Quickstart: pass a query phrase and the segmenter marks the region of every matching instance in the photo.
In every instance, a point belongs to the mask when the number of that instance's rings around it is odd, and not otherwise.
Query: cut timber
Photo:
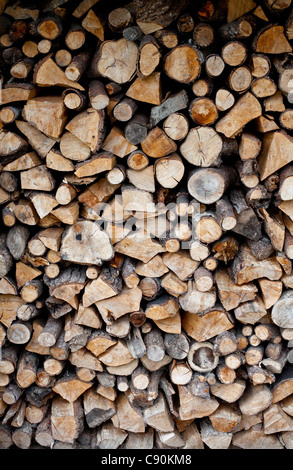
[[[5,327],[9,328],[12,323],[16,318],[17,311],[20,306],[24,303],[20,296],[14,295],[4,294],[0,294],[0,321]]]
[[[91,105],[93,108],[98,110],[106,108],[109,105],[110,99],[108,95],[105,87],[101,81],[97,80],[94,80],[90,82],[89,87],[89,97]]]
[[[224,70],[225,66],[225,63],[220,55],[216,54],[210,54],[206,59],[205,65],[205,69],[207,74],[210,78],[214,78],[220,76]]]
[[[137,188],[140,190],[144,190],[150,192],[155,192],[155,191],[154,165],[151,165],[139,171],[138,170],[128,169],[127,171],[127,175],[130,182],[132,184]]]
[[[285,228],[281,212],[270,215],[263,207],[259,211],[260,215],[264,220],[264,228],[270,239],[272,245],[275,250],[282,251],[284,246],[285,238]],[[286,205],[286,202],[283,202],[282,204]]]
[[[106,398],[102,397],[91,388],[85,392],[83,400],[84,400],[85,419],[87,424],[90,428],[94,428],[99,425],[106,421],[113,416],[116,412],[116,408],[113,402]]]
[[[142,294],[141,290],[137,287],[131,288],[124,287],[120,293],[114,297],[96,302],[96,305],[103,319],[107,325],[111,325],[115,320],[128,313],[135,312],[139,311]]]
[[[63,156],[67,159],[78,161],[84,161],[89,157],[91,152],[89,147],[77,137],[73,134],[69,132],[65,132],[62,136],[60,142],[60,150]]]
[[[160,106],[152,107],[148,126],[151,128],[155,127],[159,122],[166,118],[171,114],[183,109],[187,108],[189,102],[187,94],[184,89],[182,91],[175,94],[166,99]]]
[[[101,328],[102,324],[100,317],[98,313],[94,307],[85,307],[81,304],[79,304],[79,306],[73,320],[75,324],[88,326],[94,328],[98,329]]]
[[[241,417],[239,410],[235,407],[231,405],[223,403],[217,409],[209,418],[211,422],[214,429],[220,432],[230,432],[240,423]]]
[[[239,66],[239,65],[243,64],[247,56],[247,50],[245,46],[241,42],[237,41],[230,41],[223,46],[221,54],[223,59],[225,63],[233,67]]]
[[[192,275],[199,265],[199,262],[194,260],[183,250],[180,250],[175,253],[164,253],[162,257],[164,264],[179,277],[180,280],[184,281]]]
[[[163,130],[158,127],[155,127],[150,131],[145,139],[141,142],[141,146],[144,153],[149,156],[155,158],[160,158],[177,151],[177,146],[175,142],[167,136]]]
[[[189,343],[187,338],[185,334],[175,335],[177,334],[166,334],[164,339],[164,343],[166,350],[167,354],[169,354],[172,358],[182,360],[180,359],[184,359],[187,355],[189,350]]]
[[[31,336],[32,327],[31,324],[26,325],[25,322],[17,321],[16,321],[12,323],[12,325],[8,328],[7,333],[7,338],[11,343],[16,344],[26,344],[29,340]]]
[[[267,77],[263,77],[265,78],[261,78],[255,79],[252,83],[251,88],[256,97],[261,98],[272,96],[276,93],[277,89],[277,87],[273,80]],[[284,115],[284,120],[286,123],[286,115]],[[284,127],[286,127],[285,124]]]
[[[183,44],[176,47],[165,56],[164,63],[164,68],[165,72],[168,77],[181,83],[189,83],[195,80],[199,76],[201,67],[200,66],[199,54],[196,49],[188,45]]]
[[[217,92],[215,98],[215,104],[219,111],[225,111],[229,109],[234,105],[235,101],[235,99],[233,95],[229,90],[222,88],[223,89],[220,88]]]
[[[27,388],[35,382],[36,378],[37,369],[39,360],[37,355],[26,351],[25,350],[20,358],[18,365],[16,377],[18,385],[23,388]]]
[[[1,134],[0,135],[0,156],[3,157],[7,157],[15,153],[17,154],[19,152],[27,150],[27,143],[26,145],[25,140],[13,132],[7,131],[2,130]]]
[[[293,328],[293,300],[292,291],[289,290],[284,292],[279,299],[274,305],[272,309],[272,319],[274,323],[278,326],[282,328]]]
[[[139,76],[146,77],[150,75],[157,67],[160,62],[161,56],[160,46],[154,38],[154,37],[150,35],[146,35],[141,41],[139,47],[139,54],[137,66],[137,71]]]
[[[157,399],[155,400],[154,404],[150,406],[144,410],[144,420],[147,425],[152,427],[158,431],[169,432],[173,431],[174,427],[174,423],[169,412],[168,406],[163,394],[160,392]]]
[[[126,211],[150,212],[151,213],[156,211],[155,204],[154,204],[152,195],[146,190],[142,190],[138,189],[131,185],[123,185],[121,190],[122,194],[122,202],[123,206]],[[145,170],[140,170],[143,171],[145,174]]]
[[[86,346],[95,356],[98,356],[106,351],[107,349],[116,344],[116,341],[110,337],[110,336],[105,333],[93,332],[90,337]]]
[[[166,1],[158,0],[151,0],[146,4],[141,0],[135,0],[134,4],[137,11],[137,16],[136,20],[139,27],[140,27],[144,34],[149,34],[167,27],[174,21],[178,18],[181,13],[186,6],[186,2],[182,0],[178,2],[171,0]]]
[[[41,160],[35,152],[29,152],[17,158],[3,167],[3,171],[8,171],[12,172],[26,170],[32,168],[41,164]]]
[[[33,80],[35,84],[41,87],[57,86],[64,87],[69,87],[83,91],[85,89],[78,83],[68,79],[65,74],[65,73],[51,58],[52,54],[50,54],[37,63],[34,70],[34,75]]]
[[[170,296],[162,296],[159,300],[155,300],[151,302],[149,302],[146,308],[146,317],[155,320],[161,320],[165,318],[173,317],[177,314],[179,310],[179,306],[177,301]]]
[[[57,440],[62,442],[73,443],[80,433],[83,428],[83,409],[81,399],[78,399],[74,402],[70,402],[62,398],[57,396],[52,401],[51,415],[52,435],[53,439]]]
[[[222,235],[222,230],[219,224],[216,219],[215,215],[211,212],[206,212],[198,214],[197,213],[193,214],[193,220],[195,237],[202,243],[211,243],[216,241],[220,239]]]
[[[114,424],[115,428],[126,430],[132,432],[139,433],[143,433],[145,430],[145,425],[144,420],[140,413],[136,411],[134,407],[132,407],[127,397],[127,391],[126,394],[122,393],[118,396],[117,403],[117,412],[111,419],[112,423]]]
[[[104,299],[112,297],[116,295],[121,291],[122,287],[122,283],[119,277],[119,271],[114,268],[109,267],[102,270],[102,271],[98,278],[90,282],[86,285],[83,297],[83,306],[88,307],[94,303]]]
[[[239,66],[233,70],[230,74],[228,78],[229,85],[231,89],[235,92],[242,93],[248,90],[251,84],[252,80],[252,76],[250,71],[247,66]],[[262,97],[263,88],[259,85],[258,90],[256,84],[254,80],[252,90],[256,97]],[[268,95],[265,96],[270,96],[270,90],[268,90]],[[274,91],[276,91],[276,87],[275,85]]]
[[[54,150],[50,150],[46,156],[46,165],[48,169],[50,169],[61,172],[70,172],[74,171],[74,166],[72,162],[63,156],[62,156],[61,152]]]
[[[80,92],[80,91],[72,89],[73,88],[67,88],[63,91],[62,96],[63,99],[65,107],[72,110],[81,111],[86,105],[86,100],[85,95]]]
[[[130,352],[124,340],[118,340],[117,343],[110,348],[99,356],[99,360],[104,364],[108,366],[116,367],[121,366],[128,364],[133,361],[133,357]]]
[[[116,126],[114,126],[103,142],[102,149],[111,153],[121,158],[125,157],[125,156],[130,154],[136,150],[137,150],[137,147],[129,142],[125,137],[124,133],[121,129]]]
[[[123,430],[115,428],[111,422],[106,423],[97,431],[96,439],[97,447],[101,449],[117,449],[124,442],[127,437],[127,432]]]
[[[262,112],[261,106],[258,100],[249,92],[241,97],[230,111],[222,118],[217,122],[216,127],[217,132],[223,133],[227,137],[232,137],[239,133],[246,124],[257,117],[261,116]]]
[[[246,384],[245,380],[237,379],[231,384],[224,384],[217,382],[211,385],[211,391],[214,396],[228,403],[233,403],[238,401],[243,394],[246,388]]]
[[[181,308],[186,311],[192,314],[196,314],[212,308],[215,306],[216,300],[216,295],[215,291],[206,292],[202,292],[198,291],[195,287],[195,281],[188,281],[188,288],[187,292],[179,296],[179,300]]]
[[[57,38],[61,33],[62,28],[61,23],[58,19],[58,18],[49,17],[40,21],[37,28],[38,34],[42,37],[46,39],[53,40]]]
[[[99,0],[82,0],[75,9],[72,14],[74,17],[79,18],[80,18],[87,13],[89,9],[93,7],[95,4],[99,2]]]
[[[173,317],[165,318],[161,320],[154,320],[154,322],[159,328],[161,330],[167,333],[174,334],[181,334],[181,329],[182,331],[181,324],[181,318],[180,313],[178,313]]]
[[[292,161],[292,154],[293,142],[291,137],[284,131],[269,132],[264,135],[263,139],[262,148],[260,154],[258,158],[258,163],[261,180],[263,180],[278,170]]]
[[[272,387],[272,403],[276,403],[280,402],[291,395],[292,395],[293,384],[292,375],[292,364],[288,364],[282,372],[278,377],[276,381]]]
[[[52,390],[58,394],[65,400],[73,404],[84,392],[90,388],[92,384],[84,382],[76,378],[75,376],[69,373],[65,374],[60,378],[58,380]]]
[[[229,200],[225,195],[224,197],[217,201],[216,204],[216,215],[217,219],[220,224],[221,228],[224,230],[231,230],[235,227],[237,223],[237,219],[235,215],[234,210]]]
[[[99,18],[92,9],[90,9],[87,14],[82,21],[82,27],[87,31],[91,33],[95,36],[101,41],[104,41],[104,27],[102,23]]]
[[[1,106],[13,102],[26,101],[35,97],[37,93],[37,87],[31,84],[20,83],[16,84],[17,83],[12,83],[4,86],[1,92]]]
[[[217,166],[221,161],[220,156],[223,144],[222,139],[214,129],[207,127],[196,127],[198,128],[191,129],[183,144],[181,145],[180,150],[184,158],[190,163],[196,166],[204,167]]]
[[[219,200],[223,196],[225,191],[235,178],[234,170],[223,166],[219,168],[210,168],[206,169],[200,168],[193,170],[189,176],[188,183],[188,191],[196,200],[204,204],[211,204]]]
[[[257,287],[252,283],[247,283],[240,285],[233,283],[227,271],[223,269],[218,269],[215,274],[215,281],[217,285],[219,297],[224,308],[229,311],[234,309],[238,307],[242,302],[250,301],[254,299],[258,291]]]
[[[218,354],[213,351],[213,344],[208,342],[195,342],[190,346],[187,358],[189,364],[192,369],[198,372],[205,373],[210,372],[215,369],[218,363],[219,359]]]
[[[293,182],[293,167],[292,165],[288,165],[280,171],[280,180],[279,191],[280,197],[283,201],[292,200],[293,198],[292,184]]]
[[[38,444],[44,447],[52,447],[54,444],[54,440],[52,435],[52,431],[51,420],[49,414],[38,424],[36,431],[35,438],[35,439]]]
[[[231,432],[221,432],[216,430],[213,426],[208,420],[203,420],[200,425],[201,433],[201,437],[204,443],[208,448],[213,449],[228,449],[232,440],[232,436],[233,436]]]
[[[242,246],[239,251],[232,263],[231,270],[232,278],[236,284],[242,285],[259,278],[266,278],[270,280],[279,280],[282,275],[282,270],[280,265],[273,257],[261,261],[254,257],[250,250],[247,246]]]
[[[32,427],[30,423],[26,422],[20,427],[15,430],[12,435],[12,440],[16,447],[22,449],[27,449],[30,447],[32,438]]]
[[[40,165],[34,168],[21,172],[21,185],[22,189],[40,190],[47,191],[52,191],[54,187],[54,181],[52,176],[50,172],[45,165]]]
[[[0,50],[0,205],[3,228],[0,243],[0,447],[23,448],[168,449],[217,448],[293,448],[293,265],[293,146],[292,44],[293,32],[293,0],[228,0],[192,2],[188,0],[134,0],[126,5],[96,0],[44,0],[36,7],[0,0]]]
[[[79,222],[68,228],[63,232],[60,254],[62,259],[81,264],[87,264],[100,265],[103,260],[110,260],[113,256],[113,249],[109,237],[106,232],[102,231],[96,223],[94,222],[84,220]]]
[[[23,181],[27,181],[24,183],[35,188],[27,188],[30,189],[36,189],[36,191],[28,195],[38,216],[42,219],[49,215],[52,210],[59,204],[54,197],[48,192],[44,192],[38,189],[41,187],[42,188],[42,182],[46,186],[50,185],[55,186],[55,182],[53,181],[51,173],[47,171],[47,167],[39,167],[39,171],[40,172],[36,171],[31,174],[31,178],[34,175],[36,179],[35,182],[27,178],[31,173],[24,172],[21,173]],[[44,254],[42,253],[34,253],[37,254]],[[32,170],[27,170],[29,172]]]
[[[17,127],[26,137],[28,141],[34,149],[41,157],[45,157],[49,152],[56,142],[51,138],[47,137],[32,125],[24,121],[14,121]]]
[[[163,128],[165,132],[168,136],[169,137],[174,140],[181,140],[186,137],[187,134],[189,129],[189,124],[188,120],[186,116],[180,113],[171,113],[164,122],[163,124]]]
[[[250,61],[251,71],[253,77],[260,78],[265,77],[269,73],[271,68],[271,64],[269,58],[263,54],[252,54]]]
[[[218,310],[216,307],[211,309],[204,313],[199,314],[195,314],[187,312],[184,312],[182,320],[182,325],[185,332],[192,338],[197,341],[205,341],[225,331],[232,329],[235,326],[228,314],[220,308]]]
[[[262,424],[256,424],[249,429],[236,432],[233,436],[232,440],[232,444],[238,448],[245,449],[282,449],[283,446],[277,436],[272,435],[266,435],[263,429]]]
[[[82,112],[78,114],[66,125],[66,129],[72,134],[74,135],[90,148],[91,152],[98,151],[102,143],[104,135],[104,112],[101,110],[97,110],[93,108],[88,108],[87,110]]]
[[[159,253],[167,251],[155,240],[142,235],[138,237],[136,234],[131,234],[119,242],[115,244],[115,251],[139,260],[146,263]]]
[[[6,244],[9,251],[15,260],[19,260],[23,256],[29,237],[29,233],[28,228],[23,226],[19,224],[15,224],[12,228],[9,229],[6,239]]]
[[[239,404],[240,410],[242,414],[250,416],[258,413],[266,409],[272,402],[272,394],[267,385],[259,385],[253,386],[251,383],[246,389],[244,393],[239,400]]]
[[[252,0],[229,0],[228,5],[227,18],[227,22],[229,23],[235,20],[236,20],[247,13],[251,10],[256,7],[256,3]]]
[[[147,125],[148,123],[148,119],[146,115],[141,113],[136,113],[125,126],[125,136],[129,142],[130,142],[134,145],[136,145],[140,143],[147,135],[148,129]]]
[[[58,276],[52,279],[45,275],[44,278],[44,282],[49,288],[49,293],[56,298],[63,300],[71,305],[73,308],[77,309],[79,304],[78,295],[85,285],[86,278],[84,270],[73,267],[68,267],[63,270]]]
[[[34,125],[42,132],[49,137],[56,138],[60,137],[63,131],[67,119],[66,108],[64,105],[62,97],[56,96],[51,96],[47,97],[38,97],[27,101],[27,102],[23,109],[22,115],[25,120]]]
[[[106,368],[109,373],[115,375],[123,377],[128,376],[130,376],[137,367],[139,362],[138,359],[133,359],[133,361],[125,365],[119,366],[107,366]]]
[[[282,212],[287,215],[289,219],[293,220],[293,205],[292,200],[287,200],[289,201],[284,201],[279,204],[279,210],[280,208]]]
[[[242,303],[234,310],[235,316],[239,321],[245,324],[253,324],[260,320],[260,319],[266,315],[267,311],[263,302],[260,296],[256,296],[254,300],[247,302]]]
[[[173,361],[170,371],[170,378],[173,384],[180,385],[185,385],[190,382],[193,373],[188,364],[182,361]]]
[[[179,395],[179,418],[182,420],[201,418],[211,415],[219,406],[219,402],[214,398],[203,398],[199,396],[195,396],[187,386],[178,385]]]
[[[162,101],[161,72],[154,72],[147,77],[143,78],[139,77],[135,79],[126,92],[126,96],[138,101],[144,102],[155,105],[160,105]]]
[[[102,76],[114,81],[119,84],[125,83],[131,80],[135,74],[138,51],[138,49],[135,43],[122,38],[117,41],[108,40],[102,43],[99,50],[99,55],[96,66],[97,72]]]
[[[126,8],[116,8],[110,12],[108,16],[108,20],[110,28],[113,31],[121,32],[132,23],[132,16],[130,11]]]
[[[267,408],[264,412],[264,430],[265,434],[273,434],[286,431],[293,431],[293,419],[284,412],[279,404],[274,404]]]
[[[261,290],[262,296],[266,309],[268,309],[275,305],[276,303],[279,299],[282,293],[283,285],[281,281],[271,281],[267,279],[259,279],[258,281]]]
[[[292,52],[292,48],[285,35],[284,34],[284,27],[279,25],[270,25],[262,30],[257,36],[254,40],[254,48],[257,53],[272,54],[277,54],[288,53]]]

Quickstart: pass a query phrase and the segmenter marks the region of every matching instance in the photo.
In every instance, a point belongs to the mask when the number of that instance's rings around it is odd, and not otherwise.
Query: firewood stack
[[[293,104],[293,7],[291,0],[238,1],[138,0],[128,3],[100,0],[50,0],[29,3],[0,0],[1,105],[0,110],[0,197],[2,221],[0,240],[0,448],[128,448],[166,449],[293,448]]]

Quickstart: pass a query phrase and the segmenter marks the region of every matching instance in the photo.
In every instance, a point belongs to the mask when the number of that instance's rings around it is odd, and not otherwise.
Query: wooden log
[[[193,197],[198,201],[205,204],[210,204],[215,202],[219,200],[223,195],[228,186],[232,183],[234,176],[233,172],[224,167],[219,168],[203,169],[197,169],[192,172],[189,178],[188,183],[188,190]]]
[[[225,63],[220,55],[216,54],[211,54],[206,58],[205,65],[205,70],[208,76],[212,78],[214,78],[220,76],[223,72],[225,67]]]
[[[35,439],[37,443],[44,447],[51,447],[54,443],[54,439],[52,435],[52,432],[51,419],[48,415],[38,424],[35,435]]]
[[[190,46],[186,45],[181,45],[176,47],[164,57],[164,69],[166,74],[171,78],[182,83],[189,83],[198,77],[200,71],[200,67],[199,56],[196,50]]]
[[[231,137],[236,134],[252,119],[257,117],[261,115],[261,110],[260,105],[258,101],[251,93],[248,92],[243,95],[229,112],[221,119],[220,119],[216,125],[216,131],[223,133],[227,137]],[[241,112],[239,113],[240,108]]]
[[[73,443],[80,433],[83,428],[83,411],[81,401],[80,399],[75,400],[75,402],[71,403],[64,399],[60,397],[55,397],[52,402],[51,416],[52,436],[57,441]]]

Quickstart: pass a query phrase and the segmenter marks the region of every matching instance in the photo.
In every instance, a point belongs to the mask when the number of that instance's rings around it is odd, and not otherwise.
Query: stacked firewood
[[[28,3],[0,0],[0,57],[1,79],[0,137],[0,199],[2,219],[0,249],[0,448],[128,448],[166,449],[293,448],[293,72],[293,5],[291,0],[226,0],[197,2],[185,0],[134,0],[130,3],[101,0],[49,0]]]

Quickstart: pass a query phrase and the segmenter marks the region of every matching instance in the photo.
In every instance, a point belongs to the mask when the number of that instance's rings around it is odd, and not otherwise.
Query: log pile
[[[293,6],[291,1],[226,0],[194,2],[186,0],[134,0],[130,3],[99,0],[50,0],[29,3],[0,0],[0,36],[1,92],[0,123],[0,198],[2,221],[0,244],[0,448],[201,449],[293,448],[293,84]]]

